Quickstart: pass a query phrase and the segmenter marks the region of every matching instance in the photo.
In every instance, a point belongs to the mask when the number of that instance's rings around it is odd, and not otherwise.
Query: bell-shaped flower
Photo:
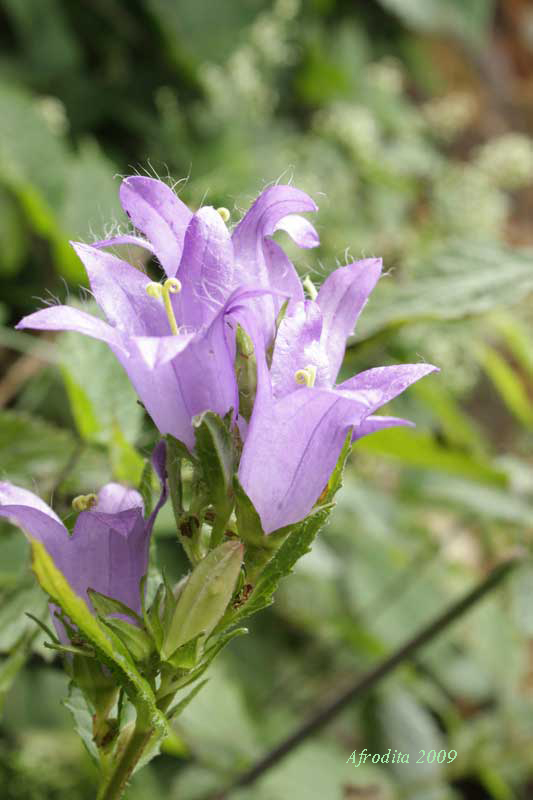
[[[421,363],[380,367],[363,372],[337,385],[335,381],[343,359],[347,339],[381,273],[381,260],[369,259],[337,269],[324,281],[315,301],[301,301],[281,322],[276,338],[270,371],[264,358],[258,360],[258,389],[239,468],[240,481],[257,509],[265,531],[270,532],[300,520],[308,514],[324,489],[339,457],[344,442],[351,429],[353,439],[393,425],[409,424],[406,420],[375,416],[374,412],[402,392],[412,383],[436,369],[433,365]],[[254,337],[257,352],[265,350],[260,331],[255,330]]]
[[[76,498],[74,507],[88,509],[80,511],[71,534],[52,509],[34,493],[6,482],[0,482],[0,515],[18,525],[29,537],[42,543],[58,569],[66,579],[73,591],[87,603],[89,609],[93,611],[87,590],[92,589],[119,601],[137,613],[141,613],[140,583],[148,568],[150,539],[156,516],[167,496],[165,465],[165,447],[162,441],[155,449],[152,461],[162,485],[161,495],[152,513],[145,518],[143,501],[139,493],[115,483],[106,484],[98,494]],[[53,614],[54,623],[61,639],[66,640],[63,627]]]
[[[147,237],[123,235],[91,245],[72,244],[86,268],[93,296],[107,318],[106,322],[72,306],[51,306],[25,317],[16,327],[46,330],[74,330],[106,342],[119,360],[160,432],[172,434],[190,447],[194,445],[191,418],[207,409],[222,415],[237,407],[238,392],[233,365],[235,350],[231,316],[243,301],[251,303],[264,318],[264,325],[273,332],[274,320],[283,299],[276,295],[259,297],[273,291],[291,293],[299,300],[303,293],[294,268],[277,244],[267,237],[282,227],[303,247],[318,243],[311,225],[293,212],[316,208],[308,196],[291,187],[274,187],[264,191],[231,235],[221,214],[211,207],[203,207],[194,215],[164,183],[148,178],[130,177],[121,184],[121,202],[133,225]],[[145,247],[157,256],[168,277],[161,283],[150,281],[144,273],[102,248],[124,243]]]

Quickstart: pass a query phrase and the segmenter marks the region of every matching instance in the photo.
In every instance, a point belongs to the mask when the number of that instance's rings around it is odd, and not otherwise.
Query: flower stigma
[[[98,499],[97,494],[92,493],[85,495],[80,495],[76,497],[72,500],[72,506],[75,511],[79,512],[88,510],[94,507],[98,503]]]
[[[175,294],[180,292],[182,288],[181,282],[176,278],[169,278],[162,284],[155,282],[151,282],[147,284],[146,291],[149,296],[158,299],[163,299],[164,305],[171,330],[173,334],[178,334],[178,327],[173,308],[170,295]]]
[[[316,378],[317,368],[315,365],[307,365],[305,368],[297,370],[294,375],[295,381],[300,385],[304,385],[310,388],[314,386]]]

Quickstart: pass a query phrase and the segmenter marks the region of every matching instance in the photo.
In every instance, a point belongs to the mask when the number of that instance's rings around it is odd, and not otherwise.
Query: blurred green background
[[[205,203],[230,208],[233,224],[257,193],[272,181],[294,182],[318,201],[319,251],[298,251],[280,236],[300,270],[318,282],[338,264],[363,256],[383,255],[387,271],[364,314],[345,361],[346,375],[375,365],[423,359],[440,365],[443,371],[414,387],[391,407],[395,414],[417,420],[417,430],[388,430],[357,443],[332,523],[280,591],[275,606],[252,623],[250,636],[235,641],[211,672],[211,681],[180,718],[162,756],[134,778],[127,800],[194,800],[225,781],[290,732],[318,704],[406,639],[517,546],[529,551],[533,516],[533,138],[533,10],[526,0],[82,0],[0,0],[0,477],[29,487],[66,513],[73,495],[95,490],[111,477],[136,484],[155,435],[113,357],[99,344],[74,335],[34,336],[12,331],[19,317],[53,298],[88,303],[84,271],[67,244],[71,237],[89,241],[128,227],[117,200],[120,175],[141,172],[170,181],[193,208]],[[370,694],[236,800],[523,800],[533,795],[533,567],[525,563],[507,584]],[[91,800],[97,777],[61,701],[69,690],[60,665],[23,612],[44,613],[46,604],[29,571],[25,537],[6,524],[0,528],[0,789],[2,800]],[[157,561],[174,578],[185,570],[167,511],[157,526]],[[366,747],[371,753],[410,752],[410,764],[353,766],[347,758]],[[457,750],[453,764],[415,764],[419,750]]]

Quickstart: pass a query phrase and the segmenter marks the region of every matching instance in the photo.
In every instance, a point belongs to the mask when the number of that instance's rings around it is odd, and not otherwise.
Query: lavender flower
[[[287,296],[302,300],[303,292],[296,271],[279,246],[268,238],[278,229],[285,229],[301,247],[314,247],[319,241],[312,225],[294,212],[317,210],[313,202],[305,193],[288,186],[275,186],[264,191],[231,235],[220,213],[208,206],[193,214],[164,183],[148,178],[130,177],[121,184],[121,202],[133,225],[148,238],[128,235],[105,240],[93,246],[76,243],[72,245],[85,265],[94,297],[106,316],[109,323],[69,306],[50,307],[25,317],[16,327],[49,330],[74,330],[106,342],[115,353],[160,432],[172,434],[190,447],[195,443],[190,419],[207,409],[222,415],[238,407],[238,393],[233,366],[235,347],[230,318],[243,303],[251,303],[267,339],[273,335],[275,317]],[[156,255],[168,278],[161,284],[149,281],[145,274],[101,248],[120,244],[138,244]]]
[[[118,600],[137,613],[141,612],[140,581],[147,571],[150,539],[156,516],[167,497],[165,470],[165,445],[161,442],[154,451],[153,463],[162,485],[161,496],[152,514],[145,520],[143,502],[139,493],[115,483],[106,484],[97,495],[89,495],[75,499],[74,506],[78,509],[86,508],[80,512],[71,535],[53,510],[32,492],[5,482],[0,482],[0,514],[21,527],[32,538],[41,542],[76,594],[92,608],[87,592],[89,588]],[[64,627],[54,618],[54,622],[61,639],[65,640]]]
[[[354,439],[383,428],[410,423],[396,418],[374,416],[374,411],[402,392],[412,383],[437,368],[429,364],[401,365],[370,369],[335,386],[335,380],[343,359],[346,341],[381,273],[381,260],[372,259],[358,262],[336,270],[325,280],[315,301],[301,301],[281,323],[277,334],[270,371],[264,357],[258,360],[258,389],[239,469],[239,478],[259,513],[265,531],[269,532],[300,520],[308,514],[326,485],[337,461],[349,430]],[[265,352],[260,330],[257,325],[253,335],[257,353]],[[248,328],[253,327],[253,320],[247,318]]]

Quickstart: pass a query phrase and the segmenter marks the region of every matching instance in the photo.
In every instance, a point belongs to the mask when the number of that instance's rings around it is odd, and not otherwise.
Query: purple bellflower
[[[374,416],[374,412],[420,378],[437,369],[424,363],[388,366],[367,370],[337,385],[335,381],[344,356],[346,341],[381,273],[381,260],[369,259],[337,269],[325,280],[315,300],[300,301],[283,319],[277,333],[270,371],[264,357],[258,360],[258,389],[239,468],[239,478],[260,516],[264,530],[268,533],[300,520],[310,512],[326,485],[338,459],[344,442],[351,429],[353,440],[386,427],[411,423],[397,418]],[[256,329],[254,336],[256,352],[265,353],[260,331]]]
[[[0,515],[22,528],[28,536],[42,543],[58,569],[66,579],[75,593],[93,610],[86,590],[91,588],[123,603],[137,613],[141,613],[140,581],[148,569],[150,539],[156,516],[167,497],[164,443],[160,443],[155,449],[152,461],[162,485],[161,495],[152,513],[145,519],[142,498],[138,492],[114,483],[106,484],[98,494],[77,498],[87,510],[80,512],[71,535],[53,510],[32,492],[5,482],[0,482]],[[61,639],[65,641],[65,631],[53,614],[54,623]]]
[[[317,210],[311,198],[291,186],[274,186],[262,193],[231,235],[224,221],[225,209],[203,207],[194,215],[166,184],[151,178],[133,176],[123,181],[120,192],[121,202],[134,227],[146,237],[123,235],[91,245],[72,243],[85,266],[94,298],[107,318],[107,322],[70,306],[51,306],[25,317],[16,327],[46,330],[74,330],[106,342],[122,364],[146,409],[162,434],[170,433],[190,447],[194,445],[191,418],[207,409],[222,415],[238,407],[238,392],[234,370],[235,342],[230,318],[244,302],[251,305],[267,340],[273,336],[275,318],[286,297],[303,300],[303,290],[293,265],[270,236],[278,229],[286,230],[301,247],[314,247],[319,239],[311,224],[296,212]],[[167,276],[163,283],[153,282],[142,272],[102,248],[130,243],[147,249],[156,256]]]

